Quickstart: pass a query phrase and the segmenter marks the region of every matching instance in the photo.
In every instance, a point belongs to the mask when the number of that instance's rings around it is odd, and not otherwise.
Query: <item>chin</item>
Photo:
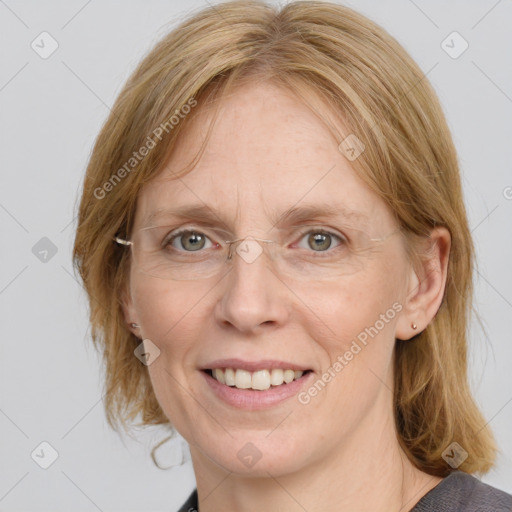
[[[268,432],[258,432],[253,435],[248,434],[231,437],[227,435],[220,441],[216,442],[212,440],[207,447],[203,442],[196,446],[195,452],[199,451],[199,457],[195,457],[197,462],[205,457],[221,468],[237,475],[268,478],[269,474],[275,477],[293,473],[307,465],[308,454],[303,447],[313,448],[308,440],[298,443],[293,441],[294,437],[288,434],[270,439]]]

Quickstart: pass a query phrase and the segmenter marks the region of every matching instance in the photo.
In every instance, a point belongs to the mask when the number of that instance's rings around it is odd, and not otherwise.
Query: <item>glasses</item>
[[[291,239],[293,243],[257,238],[250,236],[235,240],[214,241],[221,237],[212,230],[193,227],[180,228],[176,229],[169,226],[153,226],[137,230],[131,240],[114,237],[115,242],[121,245],[130,247],[132,251],[133,263],[138,271],[154,277],[179,281],[184,281],[205,279],[219,275],[239,257],[241,264],[251,265],[264,257],[263,252],[267,253],[268,258],[265,262],[270,264],[278,274],[292,279],[313,281],[335,278],[356,273],[362,271],[382,248],[385,243],[390,237],[399,232],[400,228],[384,236],[371,236],[363,230],[347,227],[339,231],[322,228],[310,228],[298,233]]]

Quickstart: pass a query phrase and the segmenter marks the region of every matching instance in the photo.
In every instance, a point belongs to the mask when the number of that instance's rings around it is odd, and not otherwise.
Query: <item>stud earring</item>
[[[416,330],[417,329],[417,325],[415,323],[411,323],[411,326],[413,330]]]
[[[130,326],[135,329],[141,328],[139,327],[141,326],[135,323],[131,323]]]

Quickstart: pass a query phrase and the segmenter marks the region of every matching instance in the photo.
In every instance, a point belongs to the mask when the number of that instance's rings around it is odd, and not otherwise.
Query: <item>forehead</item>
[[[140,194],[137,207],[136,224],[140,226],[146,225],[169,210],[178,210],[185,206],[198,212],[206,208],[249,226],[266,218],[269,222],[291,209],[303,208],[302,215],[312,206],[322,204],[333,214],[337,212],[350,214],[353,219],[380,219],[381,223],[391,222],[391,216],[382,200],[358,177],[348,161],[338,148],[339,144],[319,117],[289,92],[269,83],[260,83],[237,89],[224,99],[202,156],[189,173],[177,179],[173,175],[187,166],[200,150],[211,121],[211,111],[200,112],[181,134],[174,151],[160,174],[147,184]],[[319,114],[329,116],[328,108]]]

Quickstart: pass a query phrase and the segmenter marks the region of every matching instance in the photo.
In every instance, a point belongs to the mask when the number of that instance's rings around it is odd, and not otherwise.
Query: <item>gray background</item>
[[[137,431],[134,439],[118,437],[105,423],[102,400],[103,385],[99,359],[90,342],[85,296],[72,271],[70,257],[75,221],[75,208],[86,164],[95,138],[118,92],[142,56],[190,10],[207,5],[204,1],[51,1],[47,2],[0,0],[0,137],[1,145],[0,226],[2,236],[0,275],[1,346],[0,363],[0,511],[175,511],[195,485],[190,463],[163,471],[153,466],[148,450],[166,434],[157,428]],[[460,156],[467,207],[479,258],[475,306],[483,320],[483,329],[474,321],[471,339],[471,382],[478,402],[495,433],[501,450],[496,468],[482,479],[512,493],[512,349],[510,326],[512,315],[512,242],[510,223],[512,215],[512,68],[510,61],[512,46],[512,3],[506,0],[454,1],[372,1],[345,2],[384,26],[411,53],[432,82],[442,101]],[[60,456],[47,470],[42,469],[30,456],[43,440],[51,444]],[[30,46],[43,30],[49,32],[60,46],[48,59],[42,59]],[[455,30],[470,44],[468,50],[454,60],[440,45]],[[178,456],[172,445],[162,447],[161,455],[168,461]],[[41,462],[50,452],[39,451]]]

